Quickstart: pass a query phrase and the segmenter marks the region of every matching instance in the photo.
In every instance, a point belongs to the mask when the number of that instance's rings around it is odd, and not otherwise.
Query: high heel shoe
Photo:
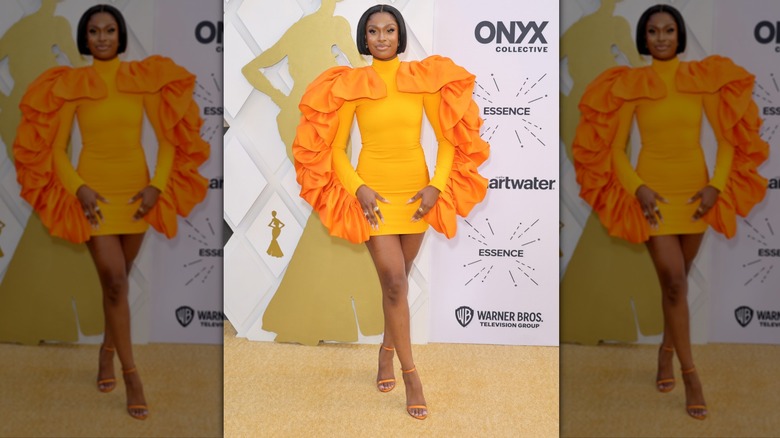
[[[148,406],[144,404],[145,405],[136,404],[138,405],[132,405],[128,404],[127,408],[129,415],[135,419],[144,420],[148,417]],[[137,369],[134,367],[127,370],[123,370],[123,375],[126,376],[130,374],[137,373]]]
[[[422,420],[426,419],[428,415],[427,412],[427,405],[407,405],[407,412],[411,416],[416,419]],[[414,409],[424,409],[426,413],[419,415],[415,415],[412,410]],[[401,370],[403,374],[408,374],[412,373],[416,371],[416,367],[412,367],[411,369],[407,370]]]
[[[388,379],[377,380],[376,384],[377,388],[380,392],[386,393],[390,391],[395,388],[395,384],[396,380],[395,378],[390,378]],[[388,351],[395,351],[395,349],[391,347],[387,347],[381,344],[381,349]],[[392,383],[392,385],[387,386],[386,383]]]
[[[114,377],[104,379],[100,379],[98,375],[97,383],[97,387],[99,391],[105,393],[109,393],[115,389],[116,385],[116,378]],[[99,355],[102,355],[103,351],[106,351],[112,353],[112,361],[113,359],[113,354],[115,350],[114,348],[101,345]]]
[[[656,382],[656,386],[659,392],[667,393],[673,390],[675,386],[675,377],[663,379],[658,379]],[[674,352],[673,348],[664,347],[662,344],[661,349],[664,351],[670,352]]]
[[[707,415],[707,405],[686,405],[686,410],[688,414],[695,419],[702,420],[706,419]],[[695,366],[687,370],[682,370],[682,374],[685,375],[695,373],[696,371]],[[697,411],[699,411],[702,413],[697,414]]]

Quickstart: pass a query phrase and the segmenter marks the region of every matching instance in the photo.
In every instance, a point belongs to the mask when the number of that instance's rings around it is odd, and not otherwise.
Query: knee
[[[666,275],[661,279],[663,294],[663,299],[669,304],[673,306],[677,305],[687,299],[687,277],[682,273],[675,275]]]
[[[385,299],[389,301],[390,304],[396,304],[405,301],[408,289],[408,284],[407,277],[402,273],[392,273],[394,274],[384,275],[381,280],[383,292]]]
[[[102,277],[104,299],[108,305],[116,305],[127,300],[128,286],[128,277],[123,273],[118,272],[116,273],[105,273]]]

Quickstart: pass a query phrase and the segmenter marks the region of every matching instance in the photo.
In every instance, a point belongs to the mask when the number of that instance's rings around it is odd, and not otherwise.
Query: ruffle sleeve
[[[580,186],[580,195],[594,210],[610,235],[636,243],[646,241],[649,237],[649,225],[634,194],[628,192],[620,182],[611,157],[611,148],[618,126],[618,112],[624,102],[642,98],[658,99],[666,94],[665,87],[659,78],[648,68],[614,67],[601,74],[587,87],[579,104],[581,114],[572,148],[577,181]]]
[[[120,91],[135,93],[159,93],[161,97],[159,111],[160,123],[165,137],[174,147],[174,157],[171,172],[164,192],[161,193],[156,204],[143,218],[159,232],[171,239],[177,232],[177,214],[183,217],[187,216],[193,208],[205,198],[209,181],[198,172],[198,168],[208,159],[210,152],[210,145],[200,137],[200,129],[203,122],[193,95],[196,77],[184,68],[174,63],[171,59],[160,56],[151,56],[141,61],[125,63],[121,65],[117,75],[117,86]]]
[[[715,204],[702,218],[717,231],[730,238],[736,234],[736,214],[745,217],[755,205],[764,198],[767,188],[767,180],[758,173],[757,168],[768,158],[769,145],[760,138],[759,131],[762,122],[757,107],[752,97],[754,82],[754,76],[743,68],[733,63],[730,59],[718,56],[711,56],[699,62],[682,63],[676,77],[676,85],[682,92],[717,93],[719,97],[718,110],[721,131],[728,142],[734,146],[734,155],[731,168],[724,188]]]
[[[475,205],[483,200],[487,192],[488,180],[479,174],[477,169],[489,157],[489,144],[480,137],[480,128],[482,124],[478,108],[472,97],[476,77],[444,56],[431,56],[419,62],[402,63],[398,70],[397,80],[398,90],[406,92],[429,93],[441,92],[441,101],[439,119],[443,135],[455,148],[452,168],[445,188],[434,206],[424,218],[434,229],[451,239],[455,235],[457,227],[456,214],[465,218]]]
[[[355,243],[363,242],[369,239],[370,230],[359,203],[355,197],[347,191],[337,177],[332,164],[332,150],[331,146],[339,126],[338,111],[344,102],[364,98],[377,99],[386,96],[386,87],[379,77],[367,68],[353,69],[346,67],[334,67],[324,72],[308,86],[299,105],[301,117],[292,147],[297,181],[301,187],[300,195],[308,202],[319,215],[322,222],[333,236],[340,237]]]
[[[20,103],[22,117],[13,146],[13,152],[18,182],[21,186],[21,196],[32,206],[52,235],[78,244],[89,240],[91,231],[90,225],[77,198],[67,191],[54,170],[53,144],[58,128],[63,121],[59,111],[65,102],[83,98],[98,99],[106,96],[107,90],[103,82],[92,69],[86,68],[55,67],[45,72],[30,84]]]

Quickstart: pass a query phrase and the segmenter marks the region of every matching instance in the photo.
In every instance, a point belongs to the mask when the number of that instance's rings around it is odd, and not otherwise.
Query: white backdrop
[[[195,208],[187,220],[179,218],[179,234],[170,242],[150,228],[130,276],[130,304],[133,342],[141,344],[150,341],[222,343],[222,296],[221,292],[222,262],[221,251],[214,257],[201,256],[201,249],[220,249],[222,245],[221,192],[222,169],[221,28],[221,3],[213,0],[125,1],[110,2],[123,13],[128,29],[128,45],[126,53],[119,56],[124,61],[139,60],[156,53],[169,57],[198,76],[195,97],[205,122],[200,134],[211,144],[212,156],[201,168],[201,174],[218,183],[218,189],[209,190],[206,200]],[[4,255],[0,260],[0,277],[1,281],[32,209],[19,198],[19,189],[13,164],[4,152],[0,157],[0,214],[4,220],[2,247]],[[3,1],[0,5],[0,36],[16,21],[39,10],[40,1]],[[58,4],[55,14],[66,18],[70,23],[75,42],[78,20],[85,9],[102,2],[91,0],[64,0]],[[156,159],[156,136],[146,120],[142,140],[144,145],[150,172],[153,176]],[[208,311],[208,324],[200,324],[197,313],[186,329],[177,322],[175,309],[187,305],[196,311]],[[194,36],[197,23],[206,20],[220,31],[209,44],[199,44]],[[0,87],[7,91],[14,82],[7,73],[7,64],[0,59]],[[74,157],[78,157],[81,142],[77,131],[73,133]],[[103,336],[85,336],[80,334],[80,342],[89,343],[100,342]],[[216,108],[213,114],[205,114],[204,108]]]
[[[457,1],[437,2],[434,25],[434,51],[455,60],[477,76],[475,98],[485,120],[482,136],[491,143],[491,156],[480,172],[491,181],[486,200],[475,208],[467,219],[458,219],[458,235],[449,241],[439,236],[432,240],[431,315],[431,341],[539,345],[558,345],[559,314],[558,309],[559,187],[558,166],[558,2],[500,0],[485,2]],[[501,115],[507,108],[513,110],[507,115]]]
[[[748,8],[741,2],[721,1],[716,5],[713,28],[732,28],[730,33],[718,32],[713,33],[715,52],[731,58],[756,76],[756,85],[753,92],[763,123],[760,135],[770,144],[770,158],[760,169],[763,176],[773,179],[764,201],[756,207],[746,219],[738,219],[738,234],[733,240],[727,240],[718,235],[713,244],[713,265],[711,273],[711,313],[714,323],[710,325],[710,340],[717,342],[780,343],[780,247],[780,156],[780,33],[780,2],[768,0],[750,2]]]
[[[467,2],[420,0],[399,0],[391,3],[403,13],[409,35],[407,51],[400,56],[402,61],[420,60],[434,53],[449,56],[478,76],[479,85],[492,87],[494,79],[514,92],[535,90],[522,98],[508,92],[495,94],[501,101],[494,106],[531,107],[531,117],[489,116],[483,137],[489,138],[503,165],[493,157],[481,171],[491,178],[555,180],[552,190],[529,190],[520,204],[515,190],[493,190],[472,215],[483,229],[486,217],[496,228],[497,238],[489,244],[520,243],[511,247],[524,249],[523,259],[501,260],[490,279],[489,293],[467,287],[468,300],[458,302],[476,310],[507,311],[513,314],[534,313],[533,319],[541,318],[541,328],[480,330],[476,321],[464,331],[455,318],[453,304],[437,301],[452,291],[434,271],[454,273],[458,289],[463,287],[462,276],[476,274],[463,268],[459,255],[446,261],[431,263],[453,244],[430,229],[411,274],[409,295],[413,342],[441,341],[549,345],[558,345],[557,268],[558,264],[557,123],[557,33],[557,5],[539,7],[537,3],[493,0],[466,7]],[[273,46],[291,25],[319,8],[318,0],[287,0],[270,3],[257,0],[234,0],[226,3],[225,116],[230,127],[225,137],[225,173],[228,180],[225,202],[225,218],[234,233],[225,247],[225,312],[241,336],[254,340],[274,340],[275,334],[262,330],[262,315],[281,281],[311,209],[299,198],[294,169],[284,155],[284,148],[275,125],[278,108],[265,94],[253,89],[240,72],[241,68],[262,52]],[[492,45],[473,44],[475,22],[456,29],[448,27],[465,7],[461,20],[470,14],[491,22],[527,20],[550,21],[543,33],[548,51],[532,58],[533,68],[520,69],[522,61],[530,57],[516,53],[496,53]],[[296,221],[285,221],[285,242],[279,241],[285,258],[266,257],[259,231],[266,233],[271,210]],[[361,13],[378,1],[345,0],[336,4],[335,15],[347,18],[353,33]],[[284,59],[278,64],[263,71],[274,86],[286,94],[293,85]],[[458,247],[464,250],[469,263],[474,260],[469,226],[460,219]],[[422,142],[432,170],[435,158],[435,137],[425,121]],[[447,335],[449,329],[436,329],[434,305],[446,314],[440,323],[462,330],[454,336]],[[465,40],[464,45],[447,46],[444,41],[451,37]],[[524,43],[509,46],[543,46],[537,42],[528,44],[534,32],[529,32]],[[359,342],[378,342],[380,337],[359,335]],[[484,209],[493,201],[504,211]],[[435,5],[445,6],[447,11],[435,12]],[[490,64],[480,67],[481,60],[490,60]],[[524,85],[519,74],[530,78]],[[477,99],[480,108],[487,102]],[[348,63],[341,55],[339,63]],[[542,78],[544,69],[551,73]]]

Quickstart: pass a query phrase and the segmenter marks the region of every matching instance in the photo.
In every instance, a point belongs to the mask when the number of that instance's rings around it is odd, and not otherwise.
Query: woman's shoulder
[[[80,67],[58,66],[48,69],[39,75],[28,87],[20,104],[31,106],[41,105],[48,100],[50,104],[56,101],[46,99],[47,96],[53,95],[65,101],[72,101],[82,98],[96,99],[106,95],[107,89],[104,83],[91,66]]]
[[[712,93],[729,84],[741,88],[752,88],[755,76],[743,67],[737,64],[730,58],[718,55],[711,55],[701,60],[681,62],[676,79],[677,87],[683,91]]]
[[[180,83],[188,87],[193,86],[197,78],[184,67],[176,63],[170,58],[159,55],[153,55],[144,59],[122,62],[117,75],[117,85],[120,90],[130,92],[153,93],[157,92],[166,86],[175,83]]]

